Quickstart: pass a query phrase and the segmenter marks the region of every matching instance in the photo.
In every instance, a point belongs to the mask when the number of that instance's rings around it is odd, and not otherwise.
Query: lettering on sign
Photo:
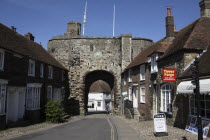
[[[167,132],[166,118],[165,114],[161,113],[159,114],[154,115],[154,134],[157,136],[167,136],[168,135]]]
[[[165,81],[176,81],[176,69],[162,69],[162,80]]]

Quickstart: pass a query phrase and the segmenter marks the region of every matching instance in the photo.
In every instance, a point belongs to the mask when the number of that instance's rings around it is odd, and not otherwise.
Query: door
[[[133,88],[133,108],[138,108],[138,89],[135,85]]]
[[[20,89],[19,94],[18,108],[18,119],[21,120],[22,120],[24,115],[25,109],[25,91],[21,91]]]

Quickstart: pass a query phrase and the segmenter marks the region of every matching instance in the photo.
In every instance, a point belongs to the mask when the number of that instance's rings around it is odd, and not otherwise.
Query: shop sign
[[[176,81],[176,69],[162,69],[162,80],[165,81]]]
[[[195,116],[189,116],[187,125],[186,126],[185,130],[194,134],[198,135],[197,121],[197,117]],[[203,134],[203,138],[207,138],[207,137],[209,130],[210,124],[210,120],[208,120],[202,119],[203,132],[202,130]]]
[[[168,135],[167,131],[166,118],[165,114],[161,113],[154,115],[154,134],[157,136],[167,136]]]

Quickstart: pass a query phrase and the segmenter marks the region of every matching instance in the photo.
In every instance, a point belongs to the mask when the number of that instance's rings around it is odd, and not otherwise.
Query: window
[[[140,101],[141,103],[145,103],[145,87],[141,87],[140,90]]]
[[[168,84],[166,84],[162,86],[161,89],[161,111],[166,112],[172,112],[171,98],[172,90],[172,86]]]
[[[0,50],[0,70],[4,70],[4,51],[2,50]]]
[[[200,103],[201,113],[201,117],[205,118],[210,119],[210,96],[208,95],[201,95],[200,98]],[[197,113],[197,109],[196,108],[197,104],[195,98],[195,96],[193,95],[191,96],[190,97],[190,115],[195,115],[196,117]]]
[[[61,100],[62,98],[61,92],[61,88],[54,88],[53,99],[56,100]]]
[[[101,102],[97,102],[97,106],[100,107],[101,107]]]
[[[145,65],[141,65],[140,68],[140,80],[145,80]]]
[[[35,76],[35,61],[30,59],[29,61],[28,72],[28,76]]]
[[[6,96],[6,84],[0,84],[0,115],[5,114],[5,110]]]
[[[44,77],[44,65],[42,64],[40,64],[40,77]]]
[[[132,87],[129,87],[129,93],[128,91],[129,95],[129,100],[132,101]]]
[[[66,71],[62,70],[62,81],[66,80],[65,79],[65,72]]]
[[[48,86],[47,89],[47,100],[50,101],[52,100],[52,86]]]
[[[27,86],[26,101],[26,109],[29,110],[33,110],[40,109],[40,97],[41,89],[41,85],[40,83],[37,87],[36,84],[32,84],[29,86]]]
[[[128,74],[128,82],[132,82],[132,73],[131,69],[129,69]]]
[[[53,79],[53,67],[52,66],[48,66],[48,77],[49,79]]]
[[[151,71],[152,73],[157,72],[158,72],[157,64],[156,60],[157,62],[158,56],[157,54],[156,54],[152,56],[151,59]]]

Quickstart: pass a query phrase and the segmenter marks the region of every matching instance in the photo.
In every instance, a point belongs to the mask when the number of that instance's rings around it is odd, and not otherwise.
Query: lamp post
[[[203,140],[202,125],[200,108],[200,93],[199,78],[199,70],[198,65],[199,61],[198,63],[198,58],[195,58],[195,60],[193,64],[191,66],[192,70],[191,68],[192,72],[192,84],[196,86],[197,87],[193,90],[196,98],[194,99],[196,99],[197,107],[197,120],[198,136],[198,140]]]

